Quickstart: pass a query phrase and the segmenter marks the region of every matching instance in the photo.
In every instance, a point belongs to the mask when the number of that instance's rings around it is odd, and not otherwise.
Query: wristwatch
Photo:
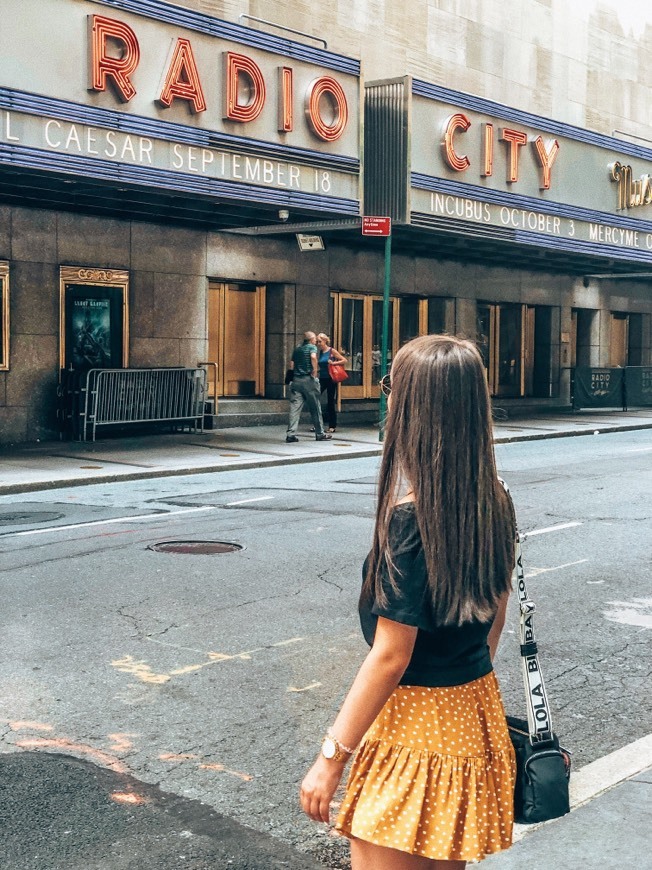
[[[343,746],[335,737],[330,734],[324,737],[321,748],[321,753],[326,759],[338,762],[349,760],[353,753],[348,748]]]

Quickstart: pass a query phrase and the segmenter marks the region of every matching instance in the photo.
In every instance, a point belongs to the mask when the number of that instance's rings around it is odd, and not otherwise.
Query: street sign
[[[305,251],[324,250],[325,246],[322,237],[318,235],[314,235],[298,233],[297,232],[296,237],[301,251]]]
[[[376,217],[362,217],[362,234],[364,235],[384,237],[390,236],[391,232],[391,218],[375,216]]]

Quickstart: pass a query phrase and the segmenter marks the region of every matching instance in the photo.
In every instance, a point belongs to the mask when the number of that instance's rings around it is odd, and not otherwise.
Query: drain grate
[[[207,555],[215,555],[236,552],[242,550],[243,546],[232,542],[210,541],[169,541],[158,543],[148,546],[148,549],[158,552],[180,554]]]
[[[63,518],[64,514],[50,511],[15,511],[17,512],[5,513],[0,514],[0,526],[22,525],[39,523],[52,522]]]

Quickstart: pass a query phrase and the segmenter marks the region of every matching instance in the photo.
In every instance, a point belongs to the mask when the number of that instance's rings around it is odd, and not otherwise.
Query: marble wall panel
[[[11,354],[11,368],[6,377],[6,401],[8,406],[30,405],[39,408],[47,394],[55,395],[58,365],[58,337],[53,335],[20,335],[12,335]]]
[[[325,251],[313,251],[299,252],[297,256],[296,281],[304,285],[313,285],[319,287],[324,287],[328,284],[330,269],[330,261],[332,257],[337,257],[339,248],[333,247],[327,241]]]
[[[382,291],[382,254],[365,250],[358,251],[338,245],[330,247],[329,266],[329,279],[328,286],[334,290],[345,290],[351,292],[375,292]]]
[[[58,337],[59,331],[59,271],[57,266],[48,262],[19,262],[12,262],[10,275],[11,285],[10,305],[11,309],[11,329],[12,335],[30,334],[35,335],[54,335]]]
[[[0,259],[10,260],[11,256],[11,233],[12,211],[10,207],[0,205]]]
[[[300,252],[293,236],[290,240],[278,240],[261,236],[257,237],[228,234],[209,233],[207,237],[207,261],[205,274],[212,278],[232,281],[277,282],[295,282],[297,274],[297,264]]]
[[[159,338],[199,339],[204,340],[207,334],[206,321],[206,304],[207,282],[205,276],[198,276],[181,274],[155,273],[154,280],[154,308],[152,320],[152,335]]]
[[[199,230],[193,230],[177,227],[135,222],[131,223],[131,269],[164,273],[173,273],[206,276],[206,232]]]
[[[416,278],[417,270],[415,257],[397,254],[392,256],[390,269],[391,287],[391,292],[397,294],[410,294],[420,292],[417,283]],[[381,263],[380,276],[379,291],[382,292],[384,287],[384,263]]]
[[[129,290],[130,312],[129,310],[130,333],[131,337],[146,338],[154,337],[155,331],[155,279],[156,273],[143,271],[133,271],[130,273]]]
[[[266,334],[294,333],[295,323],[295,285],[277,284],[267,284],[266,297]]]
[[[25,405],[18,407],[0,407],[0,444],[7,445],[18,444],[33,440],[28,426],[29,410]]]
[[[32,441],[39,440],[37,441],[53,440],[59,437],[59,428],[57,418],[57,401],[55,393],[50,390],[43,398],[43,402],[39,408],[33,405],[27,406],[27,440]]]
[[[20,261],[44,263],[58,263],[57,226],[57,212],[34,209],[14,208],[12,214],[12,224],[11,257],[13,261]]]
[[[320,290],[310,287],[305,288],[301,285],[297,285],[295,306],[296,314],[296,335],[297,344],[302,338],[303,332],[310,329],[317,333],[330,331],[331,319],[331,304],[330,295],[326,289]]]
[[[134,337],[130,343],[130,367],[136,368],[145,367],[181,366],[180,344],[178,339],[151,338],[144,338]]]
[[[129,269],[131,264],[130,249],[131,223],[127,221],[69,213],[57,213],[57,256],[59,264],[64,265],[94,266],[101,268]]]
[[[208,346],[208,341],[205,339],[195,338],[185,339],[183,338],[179,340],[179,364],[184,366],[193,368],[197,366],[199,362],[207,360]]]

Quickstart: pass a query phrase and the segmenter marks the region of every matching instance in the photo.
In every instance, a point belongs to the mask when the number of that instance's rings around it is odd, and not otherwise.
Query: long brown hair
[[[510,499],[498,479],[494,455],[489,394],[481,356],[472,342],[444,335],[428,335],[411,340],[398,351],[391,370],[391,396],[385,430],[384,449],[379,476],[379,494],[373,544],[362,595],[387,600],[381,577],[385,565],[393,588],[398,589],[388,541],[391,517],[402,486],[407,483],[414,492],[414,507],[424,553],[435,623],[460,625],[471,620],[487,621],[494,615],[499,598],[511,585],[514,557],[515,523]]]

